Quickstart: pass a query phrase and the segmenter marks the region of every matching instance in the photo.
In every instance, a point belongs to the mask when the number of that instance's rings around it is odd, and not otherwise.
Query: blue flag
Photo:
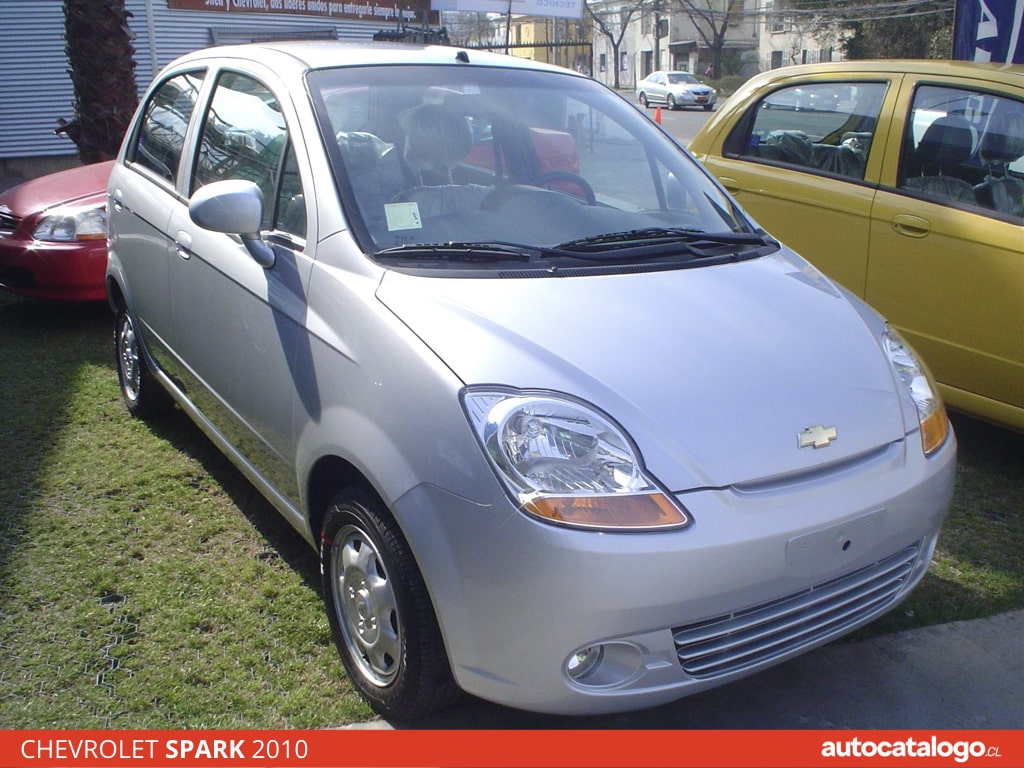
[[[953,58],[958,60],[987,61],[1002,63],[1024,63],[1024,36],[1021,31],[1024,12],[1024,0],[957,0],[954,33]]]

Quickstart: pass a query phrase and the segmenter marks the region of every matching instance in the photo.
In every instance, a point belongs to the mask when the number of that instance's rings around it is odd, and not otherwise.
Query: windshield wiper
[[[374,256],[377,260],[394,262],[409,261],[445,263],[484,263],[491,264],[510,261],[522,263],[562,259],[597,262],[673,259],[683,256],[689,260],[706,259],[737,259],[741,251],[748,252],[766,246],[778,246],[777,242],[762,231],[750,233],[708,233],[693,229],[656,227],[629,231],[603,234],[574,240],[552,247],[527,245],[502,241],[480,242],[475,241],[402,245],[377,251]]]
[[[480,262],[490,263],[504,261],[529,262],[539,255],[541,249],[501,242],[451,242],[428,244],[406,244],[374,252],[374,258],[381,260],[398,261]]]
[[[705,243],[709,245],[751,246],[777,245],[775,241],[763,231],[751,232],[717,232],[713,233],[687,228],[651,227],[641,229],[602,234],[569,241],[558,245],[556,249],[580,252],[595,251],[602,252],[642,246],[673,243],[698,248]]]

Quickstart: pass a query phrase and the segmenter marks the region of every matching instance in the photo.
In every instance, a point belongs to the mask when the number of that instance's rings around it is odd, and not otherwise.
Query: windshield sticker
[[[418,204],[414,202],[384,204],[388,231],[416,229],[422,229],[422,224]]]

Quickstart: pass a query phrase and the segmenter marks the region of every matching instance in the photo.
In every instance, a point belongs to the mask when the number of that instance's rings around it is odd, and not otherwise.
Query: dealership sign
[[[425,13],[429,11],[429,0],[336,0],[167,0],[169,8],[179,10],[206,11],[224,14],[241,13],[256,13],[336,19],[347,19],[387,21],[413,21],[422,20]]]
[[[1024,13],[1024,0],[957,0],[953,58],[959,60],[1006,63],[1024,63],[1024,46],[1022,42],[1022,17]]]

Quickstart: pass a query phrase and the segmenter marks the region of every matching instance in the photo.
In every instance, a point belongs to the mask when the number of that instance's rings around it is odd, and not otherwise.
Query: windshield
[[[694,161],[631,104],[596,82],[573,75],[489,67],[422,65],[342,68],[311,73],[309,82],[341,196],[354,233],[365,251],[379,258],[422,251],[435,259],[447,258],[460,246],[489,244],[489,249],[476,248],[477,260],[499,260],[534,249],[548,249],[542,256],[553,259],[580,250],[611,250],[626,262],[646,255],[628,233],[666,253],[666,241],[703,233],[752,233],[751,225]],[[750,248],[749,239],[740,238],[737,247]]]
[[[667,76],[670,84],[695,84],[700,83],[695,76],[685,73],[672,73]]]

